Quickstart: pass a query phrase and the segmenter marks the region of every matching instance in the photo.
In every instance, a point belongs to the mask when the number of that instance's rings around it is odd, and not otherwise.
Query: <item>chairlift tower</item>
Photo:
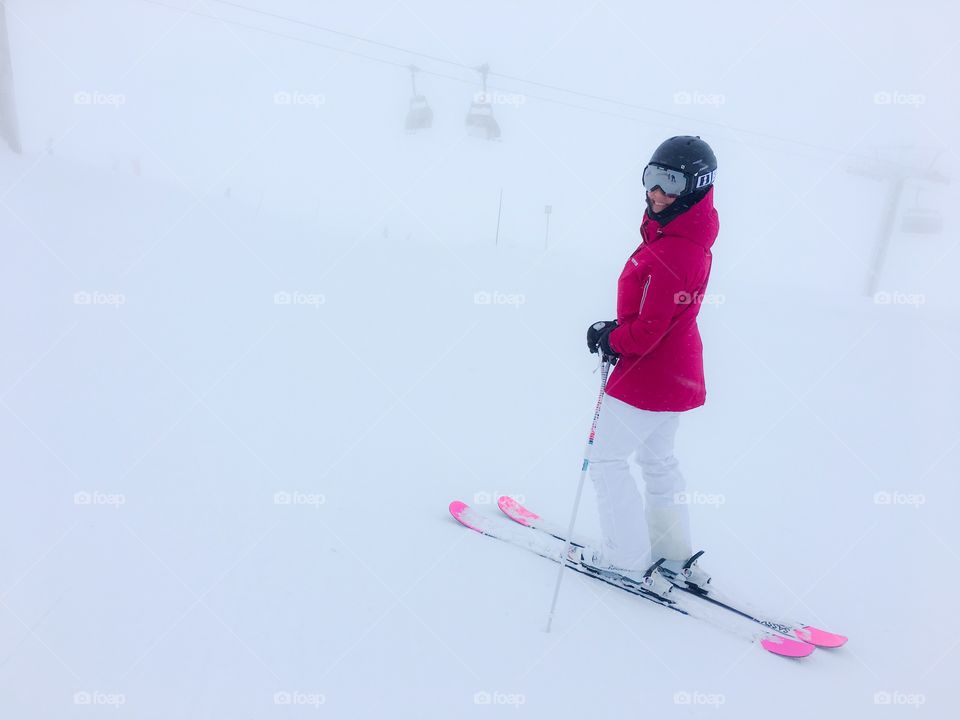
[[[916,148],[905,147],[888,149],[883,158],[878,151],[875,158],[865,158],[847,168],[849,172],[886,183],[886,205],[865,289],[867,295],[872,298],[877,291],[888,251],[897,223],[898,214],[905,189],[909,182],[921,182],[944,185],[949,183],[949,179],[933,167],[937,154],[933,153],[933,160],[924,164]],[[919,191],[917,206],[908,210],[901,218],[899,228],[902,232],[914,234],[937,234],[943,225],[938,209],[919,207]]]

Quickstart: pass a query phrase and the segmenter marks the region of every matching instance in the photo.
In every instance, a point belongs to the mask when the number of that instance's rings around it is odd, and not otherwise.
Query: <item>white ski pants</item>
[[[655,412],[639,409],[605,394],[598,420],[589,468],[595,489],[603,538],[602,559],[607,565],[628,570],[642,570],[661,557],[671,560],[686,560],[692,554],[688,507],[683,501],[685,482],[673,453],[674,440],[679,424],[680,412]],[[627,461],[634,452],[645,483],[645,498],[641,498],[637,483]]]

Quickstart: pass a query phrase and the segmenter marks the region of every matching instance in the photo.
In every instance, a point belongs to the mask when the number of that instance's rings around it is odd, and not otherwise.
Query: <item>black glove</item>
[[[603,360],[608,361],[615,365],[620,355],[614,351],[610,345],[609,340],[609,336],[612,331],[618,327],[617,320],[610,321],[601,321],[594,323],[588,328],[587,339],[588,348],[591,353],[601,352]]]

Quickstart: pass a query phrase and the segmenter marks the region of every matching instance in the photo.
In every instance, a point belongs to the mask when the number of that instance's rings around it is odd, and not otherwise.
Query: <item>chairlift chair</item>
[[[493,114],[492,105],[488,102],[483,102],[473,101],[471,105],[466,118],[466,124],[468,128],[468,132],[473,136],[489,140],[495,140],[500,138],[501,134],[500,128]]]
[[[918,187],[913,206],[905,209],[902,216],[900,228],[902,232],[913,234],[938,234],[942,229],[942,218],[939,211],[931,208],[924,208],[920,204],[921,191]]]
[[[413,92],[405,122],[405,128],[408,133],[414,133],[419,130],[432,128],[433,113],[427,101],[426,97],[417,93],[415,81],[415,74],[420,69],[412,65],[410,66],[411,76],[411,80]]]
[[[406,118],[405,127],[408,133],[415,133],[417,130],[428,129],[432,127],[433,113],[425,97],[421,95],[416,95],[411,99],[409,109]]]
[[[937,234],[941,232],[943,223],[941,214],[936,210],[916,207],[905,210],[901,222],[901,231],[905,233],[916,234]]]
[[[495,119],[486,81],[489,70],[489,66],[485,64],[476,69],[481,73],[483,93],[472,101],[465,121],[469,133],[473,136],[489,140],[496,140],[500,138],[501,134],[500,126]]]

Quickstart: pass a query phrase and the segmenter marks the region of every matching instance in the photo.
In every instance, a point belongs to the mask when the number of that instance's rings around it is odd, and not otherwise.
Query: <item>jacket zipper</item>
[[[653,275],[648,275],[644,285],[643,291],[639,308],[637,315],[639,317],[642,312],[645,302],[647,295],[648,289]]]

